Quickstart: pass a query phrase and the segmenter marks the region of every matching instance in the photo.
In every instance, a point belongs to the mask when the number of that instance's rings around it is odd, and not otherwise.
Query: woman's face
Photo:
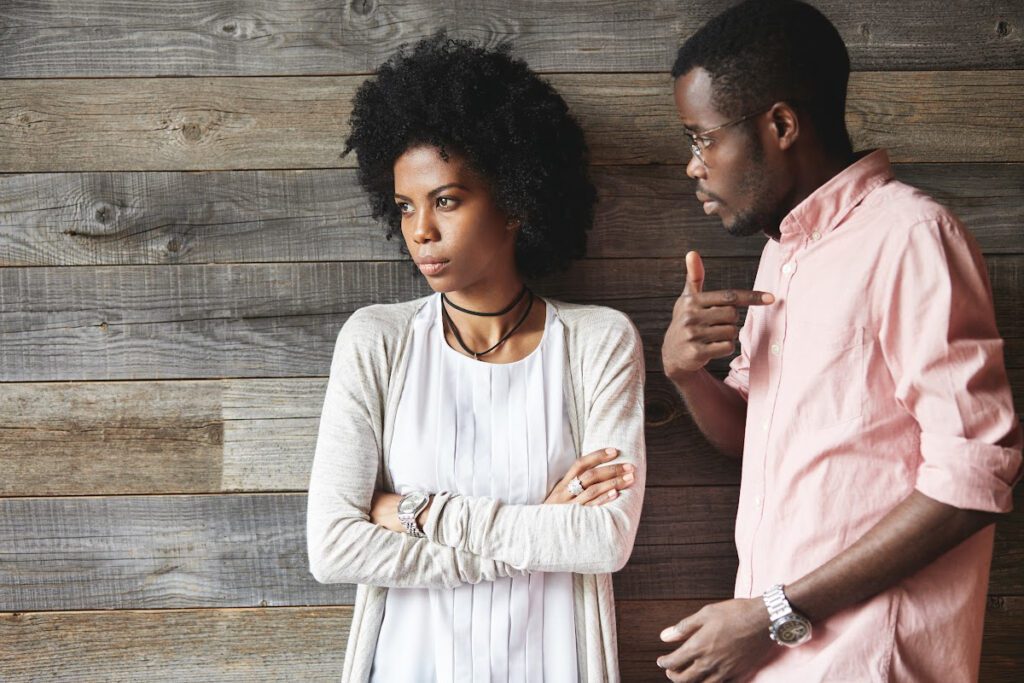
[[[394,164],[394,197],[402,216],[402,233],[410,254],[434,291],[447,292],[471,289],[515,274],[515,225],[496,206],[486,182],[470,169],[460,156],[449,153],[447,162],[433,146],[419,146],[408,149]]]

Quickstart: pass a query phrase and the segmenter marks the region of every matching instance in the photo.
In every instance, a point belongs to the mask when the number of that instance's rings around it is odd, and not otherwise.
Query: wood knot
[[[222,30],[224,33],[231,34],[237,32],[237,24],[231,23],[222,26]]]
[[[200,125],[195,123],[186,123],[182,129],[182,133],[185,139],[192,142],[196,142],[200,140],[202,136],[202,129]]]
[[[996,34],[1001,38],[1006,37],[1010,34],[1012,30],[1008,22],[1004,20],[1000,20],[996,26]]]
[[[351,4],[352,11],[356,14],[362,16],[367,16],[373,13],[375,8],[375,4],[373,0],[354,0]]]
[[[111,216],[112,212],[109,206],[102,206],[97,208],[95,212],[95,218],[98,222],[102,224],[106,224],[109,220]]]
[[[177,253],[180,249],[181,245],[177,238],[171,238],[168,242],[166,246],[167,251],[173,253]]]
[[[102,321],[98,326],[101,332],[105,333],[108,332],[109,326],[107,322],[106,321]]]
[[[867,23],[862,23],[859,27],[859,32],[864,38],[869,40],[871,38],[871,34],[870,29]]]

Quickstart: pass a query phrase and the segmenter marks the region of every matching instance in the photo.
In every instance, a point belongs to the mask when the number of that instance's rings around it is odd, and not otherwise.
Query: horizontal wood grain
[[[324,262],[267,264],[0,268],[0,381],[33,381],[326,376],[336,335],[350,313],[361,306],[406,300],[429,292],[420,275],[404,262]],[[660,344],[685,275],[681,258],[590,260],[579,261],[568,272],[534,283],[536,291],[552,298],[607,305],[626,312],[639,327],[650,371],[660,369]],[[987,260],[999,328],[1006,341],[1007,365],[1012,368],[1024,367],[1024,322],[1018,314],[1024,293],[1024,255],[991,255]],[[755,258],[707,259],[705,288],[751,287],[758,264]]]
[[[0,498],[0,611],[275,606],[351,604],[354,594],[352,585],[320,585],[309,575],[305,545],[305,494],[225,494],[201,496],[120,496],[24,498]],[[627,566],[615,576],[616,595],[619,600],[713,598],[731,595],[736,567],[733,533],[737,487],[652,487],[646,492],[644,510],[633,554]],[[998,524],[989,592],[1000,595],[1024,595],[1024,580],[1018,568],[1024,560],[1024,513],[1018,492],[1017,511]]]
[[[262,609],[117,610],[101,612],[45,612],[0,614],[0,665],[6,681],[75,681],[96,680],[98,672],[103,681],[163,681],[169,683],[199,682],[304,681],[325,683],[339,680],[352,617],[351,606]]]
[[[122,382],[17,383],[4,386],[0,398],[0,496],[44,496],[299,491],[307,489],[326,381],[321,378],[283,378],[279,379]],[[678,395],[661,373],[651,373],[647,380],[647,453],[651,486],[735,484],[740,480],[735,462],[716,453],[689,419]]]
[[[304,491],[308,484],[325,384],[323,377],[266,379],[20,383],[5,385],[0,397],[0,496],[47,496]],[[675,389],[660,372],[648,373],[645,400],[648,487],[732,485],[739,483],[739,463],[717,453],[695,427]],[[1019,412],[1024,412],[1024,373],[1015,370],[1012,377]]]
[[[82,680],[103,670],[106,680],[222,683],[254,681],[335,681],[339,678],[352,615],[351,606],[236,609],[192,609],[149,611],[126,610],[108,611],[0,613],[0,664],[10,681]],[[706,605],[705,600],[619,600],[616,605],[620,672],[625,682],[662,680],[665,676],[656,669],[655,659],[668,650],[658,637],[659,630]],[[1024,657],[1019,645],[1024,617],[1024,597],[994,596],[987,605],[980,680],[986,683],[1016,683]]]
[[[351,169],[296,171],[159,172],[23,174],[0,176],[0,266],[66,265],[186,264],[346,260],[402,260],[398,242],[383,240],[383,229],[370,218],[368,204]],[[623,258],[679,256],[694,248],[706,256],[760,256],[763,238],[736,239],[725,233],[718,218],[705,216],[694,196],[695,186],[681,166],[613,166],[594,169],[599,196],[595,225],[589,236],[589,258]],[[897,164],[897,177],[921,188],[952,208],[968,225],[986,254],[1023,253],[1021,226],[1024,222],[1024,164],[952,164]]]
[[[172,12],[146,1],[89,0],[68,5],[9,0],[0,10],[0,77],[207,75],[286,75],[370,72],[400,45],[447,27],[453,36],[477,39],[490,46],[509,39],[533,68],[544,71],[668,71],[680,43],[711,17],[731,4],[728,0],[617,2],[565,2],[477,0],[455,4],[416,1],[392,3],[364,0],[324,5],[305,0],[181,1]],[[815,3],[840,30],[855,69],[1021,68],[1024,64],[1020,49],[1024,12],[1011,2],[979,4],[961,0],[946,3],[918,0],[889,3],[820,0]]]
[[[0,102],[0,172],[138,171],[329,168],[355,165],[354,157],[342,157],[352,96],[363,76],[297,77],[286,78],[205,78],[12,80],[4,82],[5,96]],[[847,119],[857,148],[888,146],[895,162],[1024,162],[1024,122],[1018,114],[1024,105],[1024,70],[856,73],[851,77]],[[672,99],[671,80],[666,74],[560,74],[550,77],[584,127],[596,165],[679,164],[689,157]]]

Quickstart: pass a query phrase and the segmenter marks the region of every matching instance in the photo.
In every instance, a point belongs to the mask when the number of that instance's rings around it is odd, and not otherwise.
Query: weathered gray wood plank
[[[655,681],[664,677],[664,673],[655,664],[656,658],[673,650],[659,639],[660,630],[699,610],[708,601],[698,600],[667,600],[661,601],[639,600],[621,600],[616,603],[619,640],[620,672],[624,681]],[[1018,683],[1019,675],[1024,663],[1024,653],[1019,645],[1024,632],[1024,597],[992,597],[987,605],[985,631],[979,680],[985,683]],[[730,597],[731,593],[721,597]]]
[[[318,585],[308,573],[305,549],[305,494],[231,494],[204,496],[83,497],[73,498],[0,498],[0,611],[190,607],[219,607],[351,604],[353,587]],[[618,599],[714,598],[730,594],[736,565],[733,532],[737,487],[649,488],[634,555],[625,569],[614,577]],[[990,591],[998,595],[1024,595],[1024,579],[1018,569],[1024,558],[1024,511],[1019,510],[998,525]]]
[[[325,386],[323,378],[296,379],[284,378],[269,380],[203,380],[199,381],[19,383],[2,386],[0,397],[0,496],[44,496],[299,491],[307,488]],[[739,478],[736,463],[715,453],[694,427],[674,389],[660,373],[650,373],[647,382],[647,444],[651,486],[738,484]]]
[[[309,573],[305,545],[305,495],[239,495],[48,498],[0,498],[0,610],[106,609],[319,604],[352,604],[353,586],[318,584]]]
[[[397,241],[385,242],[382,228],[372,220],[352,170],[30,174],[0,176],[0,265],[99,265],[404,259]],[[599,258],[659,257],[699,249],[704,256],[760,256],[762,239],[736,239],[726,234],[717,218],[707,218],[693,195],[694,184],[679,166],[597,167],[594,173],[600,196],[595,226],[590,236],[588,256]],[[1024,253],[1024,164],[918,164],[896,166],[898,177],[929,192],[955,210],[974,233],[985,253]]]
[[[20,383],[4,385],[0,394],[0,496],[44,496],[301,491],[307,488],[325,384],[322,378],[285,378],[264,380],[203,380],[197,381]],[[739,463],[718,454],[695,428],[674,388],[659,371],[647,375],[646,399],[648,487],[731,485],[739,483]],[[1024,370],[1010,371],[1019,413],[1024,413]]]
[[[0,664],[11,681],[80,680],[103,670],[106,681],[224,682],[266,680],[336,681],[340,673],[346,640],[351,622],[351,606],[250,609],[191,609],[164,611],[37,612],[0,614]],[[705,600],[619,600],[616,605],[621,673],[625,681],[654,680],[658,674],[653,661],[667,649],[658,637],[659,630],[704,606]],[[1015,683],[1024,659],[1018,645],[1023,634],[1020,624],[1024,616],[1024,597],[991,597],[987,608],[980,680],[990,683]]]
[[[33,612],[0,614],[0,664],[10,681],[82,680],[102,670],[107,681],[227,682],[265,680],[337,681],[351,620],[350,606],[249,609],[191,609],[164,611]],[[661,629],[698,610],[706,600],[619,600],[616,605],[621,673],[625,681],[655,680],[658,674],[653,661],[667,649],[657,636]],[[1019,647],[1024,616],[1024,597],[991,597],[987,607],[980,680],[990,683],[1016,683],[1024,658]]]
[[[162,681],[167,683],[281,681],[326,682],[339,680],[352,616],[351,606],[333,607],[254,609],[198,609],[149,611],[121,610],[98,612],[53,612],[0,614],[0,665],[6,681],[89,681]]]
[[[354,165],[355,159],[341,157],[352,95],[363,77],[95,79],[13,80],[4,83],[5,97],[0,102],[0,172],[29,172],[331,168]],[[1004,71],[855,73],[850,82],[848,121],[857,147],[889,146],[896,162],[1024,162],[1024,121],[1018,116],[1024,105],[1024,70]],[[680,163],[689,157],[672,100],[670,78],[663,74],[560,74],[550,77],[580,120],[590,141],[594,162],[600,165]]]
[[[448,27],[454,36],[474,38],[490,45],[509,39],[534,68],[545,71],[667,71],[682,40],[730,2],[726,0],[693,0],[683,3],[661,0],[626,4],[606,1],[588,3],[484,0],[460,3],[402,2],[348,2],[322,6],[308,0],[182,1],[171,14],[153,3],[98,0],[68,4],[12,0],[0,8],[0,77],[215,75],[299,75],[370,72],[400,44]],[[1023,66],[1020,35],[1024,14],[1015,2],[999,2],[980,5],[962,0],[946,3],[918,0],[887,4],[822,0],[816,3],[836,24],[848,46],[854,67],[863,70],[891,69],[1016,68]]]
[[[402,262],[325,263],[156,266],[129,266],[0,268],[0,381],[29,381],[320,376],[326,375],[336,334],[351,311],[366,304],[406,300],[428,292],[419,274]],[[628,313],[641,331],[649,370],[660,368],[660,343],[669,320],[673,301],[683,287],[684,269],[681,259],[582,260],[564,274],[535,283],[537,291],[553,298],[608,305]],[[1024,360],[1024,322],[1018,314],[1024,289],[1024,256],[995,254],[987,259],[1001,333],[1007,340],[1008,366],[1020,367]],[[755,258],[708,259],[706,288],[750,287],[757,264]]]

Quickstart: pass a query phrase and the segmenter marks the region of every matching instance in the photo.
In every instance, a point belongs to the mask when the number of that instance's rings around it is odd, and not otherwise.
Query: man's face
[[[769,161],[763,146],[761,131],[769,114],[765,112],[745,122],[728,126],[705,135],[701,134],[737,118],[722,115],[713,104],[712,80],[707,70],[697,67],[679,77],[674,86],[675,103],[681,119],[688,132],[700,139],[703,161],[695,155],[687,165],[687,175],[697,180],[697,197],[704,205],[705,213],[718,215],[727,231],[732,235],[743,236],[764,232],[770,235],[777,235],[784,212],[781,207],[778,175],[786,173],[784,168]]]

